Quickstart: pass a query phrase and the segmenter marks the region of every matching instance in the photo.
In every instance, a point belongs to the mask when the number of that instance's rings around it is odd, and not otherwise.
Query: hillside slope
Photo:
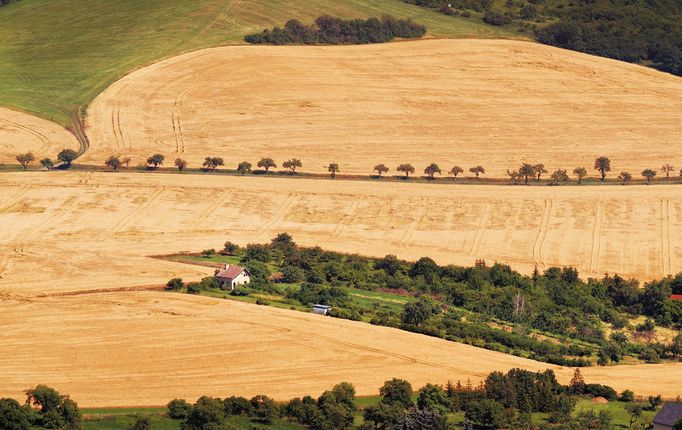
[[[522,162],[543,163],[549,171],[585,166],[591,173],[594,159],[602,154],[611,157],[614,177],[624,170],[637,175],[645,168],[658,169],[664,162],[681,165],[679,136],[682,119],[682,78],[643,67],[528,42],[501,40],[423,40],[388,44],[338,47],[272,46],[225,47],[199,51],[169,59],[133,73],[111,86],[89,106],[87,124],[92,146],[81,161],[99,164],[113,153],[131,157],[136,165],[154,153],[164,153],[170,162],[179,156],[198,168],[206,156],[221,156],[232,169],[245,159],[255,164],[261,157],[272,157],[279,163],[293,157],[303,160],[303,171],[324,173],[329,162],[339,163],[342,173],[370,174],[377,163],[387,163],[393,175],[399,163],[413,163],[419,175],[429,163],[437,162],[446,174],[456,164],[467,170],[475,165],[485,166],[487,177],[506,177],[506,169],[516,169]]]
[[[38,383],[46,383],[68,393],[83,406],[163,405],[173,398],[186,398],[193,401],[201,395],[225,396],[236,395],[252,396],[265,392],[279,400],[310,394],[317,395],[340,381],[353,382],[359,395],[375,395],[384,381],[394,377],[407,379],[417,388],[428,382],[445,384],[448,380],[477,383],[494,370],[504,371],[517,367],[533,370],[554,369],[561,383],[569,383],[573,370],[396,329],[287,310],[183,294],[152,292],[131,292],[31,299],[21,302],[0,302],[0,324],[6,333],[0,346],[0,393],[22,399],[25,389]],[[619,391],[632,388],[639,395],[661,394],[667,398],[674,398],[682,381],[682,363],[585,368],[583,374],[588,382],[609,384]],[[667,384],[651,384],[664,376]]]
[[[553,266],[573,266],[585,277],[613,273],[645,280],[682,272],[682,187],[678,185],[643,186],[528,187],[403,184],[394,182],[338,181],[183,174],[56,172],[5,173],[0,178],[0,226],[11,226],[0,231],[0,290],[24,295],[146,285],[161,285],[176,276],[191,281],[214,272],[211,268],[148,259],[150,255],[215,248],[220,249],[227,239],[240,244],[268,241],[277,234],[287,231],[302,245],[379,257],[392,254],[412,261],[426,255],[443,264],[473,265],[477,259],[508,264],[526,274]]]
[[[55,1],[23,0],[0,8],[0,89],[0,103],[31,112],[65,125],[73,109],[87,103],[114,81],[130,70],[182,52],[229,43],[240,43],[244,34],[283,23],[292,17],[309,23],[317,16],[325,13],[347,18],[377,16],[386,13],[399,17],[411,17],[427,26],[432,35],[444,37],[496,37],[507,34],[505,30],[470,22],[460,18],[455,19],[396,0],[361,0],[347,1],[325,0],[125,0],[114,2],[106,0],[65,0]]]

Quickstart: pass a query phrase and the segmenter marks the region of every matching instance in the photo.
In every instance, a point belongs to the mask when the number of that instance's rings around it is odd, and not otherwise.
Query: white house
[[[671,430],[675,424],[682,421],[682,403],[665,403],[662,408],[653,420],[653,430]]]
[[[324,315],[328,315],[327,314],[331,308],[331,306],[318,304],[314,304],[316,305],[313,305],[313,313]]]
[[[222,289],[234,290],[236,286],[248,284],[250,283],[251,275],[247,268],[235,265],[225,264],[224,268],[216,273],[216,277],[221,284]]]

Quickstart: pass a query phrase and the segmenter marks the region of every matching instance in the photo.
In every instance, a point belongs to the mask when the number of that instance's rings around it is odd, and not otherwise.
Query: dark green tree
[[[381,402],[389,404],[399,404],[404,410],[413,406],[412,395],[412,386],[408,381],[394,378],[392,380],[386,381],[379,391],[379,392],[382,397]]]
[[[247,161],[243,161],[238,164],[237,171],[243,175],[252,171],[252,164]]]
[[[146,160],[149,166],[153,166],[154,168],[158,168],[158,166],[163,165],[165,158],[162,154],[155,154],[151,156]]]
[[[29,430],[31,426],[30,417],[31,412],[29,407],[22,407],[15,399],[3,398],[0,401],[0,429],[7,430]]]
[[[58,160],[65,164],[67,168],[71,166],[72,162],[78,157],[78,153],[75,151],[71,149],[63,149],[57,156]]]
[[[418,391],[417,406],[420,410],[425,410],[435,412],[442,415],[447,413],[451,407],[451,401],[442,386],[428,383]]]
[[[167,404],[168,412],[168,416],[173,419],[185,419],[189,414],[193,406],[183,399],[174,399]]]
[[[111,155],[106,161],[105,159],[104,165],[110,168],[115,171],[116,171],[120,168],[122,164],[120,159],[119,158],[119,157]]]
[[[40,161],[40,164],[48,170],[51,170],[54,166],[54,162],[49,158],[45,158]]]

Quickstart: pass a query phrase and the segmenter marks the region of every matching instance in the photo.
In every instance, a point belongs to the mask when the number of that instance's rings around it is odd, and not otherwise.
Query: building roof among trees
[[[243,272],[245,272],[250,276],[250,272],[245,268],[240,266],[234,265],[226,265],[226,267],[217,273],[215,277],[229,279],[233,279]]]
[[[675,301],[682,301],[682,294],[672,294],[670,298]]]
[[[668,426],[673,426],[682,419],[682,403],[665,403],[659,413],[655,417],[653,421],[654,423],[663,425]]]

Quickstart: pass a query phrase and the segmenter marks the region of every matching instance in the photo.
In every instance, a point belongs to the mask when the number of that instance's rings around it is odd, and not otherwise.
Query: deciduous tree
[[[272,158],[268,158],[266,157],[258,161],[257,166],[257,167],[265,169],[266,172],[268,172],[270,167],[271,168],[277,168],[277,165]]]
[[[548,172],[545,168],[544,164],[540,163],[540,164],[533,165],[533,169],[535,173],[536,177],[536,180],[539,181],[541,177],[542,174],[548,173]]]
[[[578,184],[581,184],[583,178],[587,176],[587,172],[585,168],[583,167],[576,167],[575,169],[574,167],[573,173],[578,179]]]
[[[557,170],[553,172],[551,176],[551,180],[554,184],[558,184],[560,182],[567,182],[569,179],[567,171],[564,169],[557,169]]]
[[[379,164],[375,166],[374,167],[373,171],[376,171],[380,177],[381,177],[383,173],[385,173],[389,171],[389,168],[384,164]],[[681,174],[682,176],[682,171]]]
[[[40,164],[48,170],[51,170],[54,166],[54,162],[49,158],[45,158],[40,161]]]
[[[224,161],[223,158],[219,157],[205,157],[205,159],[202,165],[203,167],[212,171],[215,171],[216,168],[224,165]]]
[[[602,156],[595,159],[594,169],[599,171],[601,176],[601,181],[605,181],[606,173],[611,171],[610,159],[604,156]]]
[[[252,167],[251,163],[247,161],[243,161],[238,164],[237,171],[243,175],[251,171]]]
[[[154,168],[158,168],[158,166],[163,165],[165,158],[162,154],[155,154],[151,156],[146,160],[146,161],[149,166],[153,166]]]
[[[464,172],[464,170],[459,166],[455,165],[448,173],[453,175],[456,179],[458,175]]]
[[[527,186],[529,177],[531,177],[535,175],[535,168],[531,165],[527,163],[523,163],[518,172],[520,176],[524,177],[524,182]]]
[[[480,173],[481,174],[485,174],[485,170],[482,166],[478,165],[480,166],[476,166],[469,169],[470,172],[475,174],[476,178],[479,178]]]
[[[107,160],[106,159],[104,164],[108,167],[115,171],[116,171],[120,168],[121,164],[122,164],[120,159],[116,156],[111,155]]]
[[[666,178],[666,180],[669,180],[669,177],[671,173],[675,170],[673,165],[667,163],[663,165],[661,169],[664,174],[665,172]]]
[[[184,171],[188,164],[186,160],[179,158],[177,158],[174,163],[180,172]]]
[[[291,173],[294,174],[296,170],[296,169],[302,167],[302,163],[300,159],[293,158],[284,162],[282,165],[285,168],[291,170]]]
[[[330,173],[332,179],[335,178],[336,174],[340,171],[339,166],[337,163],[330,163],[327,168],[329,173]]]
[[[441,170],[438,165],[439,164],[433,163],[432,163],[424,169],[424,173],[428,175],[429,179],[433,180],[434,176],[436,173],[441,174]]]
[[[619,176],[617,177],[622,181],[620,182],[624,185],[632,180],[632,175],[628,172],[621,172]]]
[[[28,152],[26,153],[17,155],[15,158],[20,163],[24,170],[28,169],[29,164],[33,162],[35,158],[32,152]]]
[[[641,172],[641,175],[646,178],[648,184],[649,183],[650,183],[652,179],[656,176],[656,171],[652,169],[646,169]]]
[[[74,150],[70,149],[63,149],[58,155],[57,157],[59,161],[63,162],[67,168],[70,167],[74,160],[78,157],[78,153]]]
[[[395,169],[399,172],[403,172],[404,173],[406,178],[408,178],[410,174],[414,173],[415,169],[412,165],[408,163],[403,163],[405,164],[401,164]]]

